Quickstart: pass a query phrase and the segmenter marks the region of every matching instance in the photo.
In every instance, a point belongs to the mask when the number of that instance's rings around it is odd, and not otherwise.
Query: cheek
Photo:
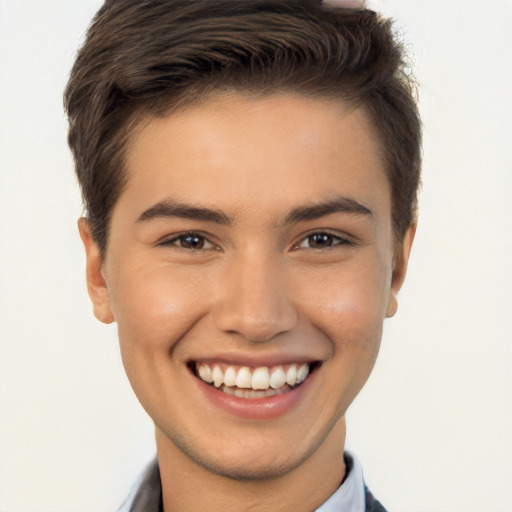
[[[376,265],[370,268],[354,268],[343,270],[338,270],[322,276],[317,275],[306,287],[309,291],[309,296],[306,300],[304,295],[303,307],[311,323],[327,334],[333,342],[333,350],[351,350],[374,351],[378,348],[382,332],[383,321],[386,311],[390,276]]]
[[[204,312],[205,304],[199,298],[205,296],[203,283],[193,275],[179,275],[170,268],[163,266],[159,268],[148,264],[148,266],[130,267],[129,271],[123,272],[123,267],[119,267],[119,275],[124,278],[115,280],[118,284],[111,295],[111,304],[115,319],[118,325],[119,337],[122,349],[156,350],[169,351],[174,343],[184,335]]]
[[[376,357],[379,347],[382,334],[383,321],[381,302],[372,304],[365,296],[355,297],[353,296],[346,300],[342,299],[330,309],[329,313],[324,317],[323,330],[327,332],[333,343],[332,347],[334,355],[340,354],[346,357],[352,353],[356,361],[363,362],[369,360],[373,361]]]

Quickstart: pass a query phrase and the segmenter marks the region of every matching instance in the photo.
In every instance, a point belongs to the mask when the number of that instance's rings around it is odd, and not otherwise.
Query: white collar
[[[329,499],[320,506],[315,512],[336,512],[340,511],[349,512],[365,512],[365,492],[362,468],[358,459],[349,452],[345,452],[345,459],[350,469],[347,477],[342,484]]]

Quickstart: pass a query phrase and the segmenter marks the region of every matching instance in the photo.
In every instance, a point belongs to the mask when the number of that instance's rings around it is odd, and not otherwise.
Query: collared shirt
[[[365,485],[361,464],[352,454],[345,452],[346,476],[342,484],[329,499],[320,506],[315,512],[386,512],[380,503],[373,496]],[[155,459],[149,465],[140,477],[123,505],[117,512],[163,512],[161,483],[157,460]]]

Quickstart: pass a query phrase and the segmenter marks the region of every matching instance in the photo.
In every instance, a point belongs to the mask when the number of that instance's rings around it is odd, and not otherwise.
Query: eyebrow
[[[160,218],[171,218],[175,217],[192,220],[211,222],[222,225],[230,225],[233,220],[220,210],[183,203],[168,199],[158,203],[146,210],[138,217],[137,222],[143,222]],[[282,223],[284,226],[310,220],[314,220],[329,215],[337,213],[342,213],[354,215],[373,216],[373,212],[369,209],[353,199],[344,197],[340,197],[321,203],[297,207],[287,214]]]
[[[139,216],[137,223],[159,218],[170,218],[174,217],[200,221],[206,221],[228,226],[232,220],[221,211],[204,207],[196,206],[178,202],[169,199],[158,203],[146,210]]]
[[[283,224],[287,225],[310,220],[314,220],[329,215],[337,213],[344,213],[354,215],[359,215],[373,217],[373,213],[370,209],[351,198],[343,197],[338,197],[328,201],[308,206],[303,206],[293,209],[285,218]]]

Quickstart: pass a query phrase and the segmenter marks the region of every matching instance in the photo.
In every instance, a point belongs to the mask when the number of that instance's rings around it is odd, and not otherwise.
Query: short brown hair
[[[393,33],[391,21],[370,10],[351,12],[322,5],[321,0],[107,0],[95,16],[76,59],[65,93],[65,106],[69,120],[69,144],[74,156],[76,170],[93,236],[103,254],[106,250],[111,213],[126,181],[123,165],[126,146],[131,130],[142,114],[164,115],[174,109],[206,98],[217,90],[234,90],[247,94],[266,95],[278,92],[290,92],[319,98],[340,99],[355,107],[364,107],[377,133],[392,192],[392,215],[395,234],[401,238],[415,217],[421,162],[421,125],[414,96],[414,84],[407,73],[402,48]]]

